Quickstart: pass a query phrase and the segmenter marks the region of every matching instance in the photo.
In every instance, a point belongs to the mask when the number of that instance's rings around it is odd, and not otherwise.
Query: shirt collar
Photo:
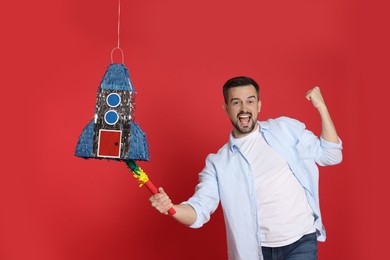
[[[233,136],[233,130],[230,134],[229,140],[228,144],[231,151],[232,152],[234,153],[238,148],[237,143],[236,145],[235,138]],[[264,121],[258,121],[259,126],[257,130],[263,133],[265,131],[269,128],[268,122]]]

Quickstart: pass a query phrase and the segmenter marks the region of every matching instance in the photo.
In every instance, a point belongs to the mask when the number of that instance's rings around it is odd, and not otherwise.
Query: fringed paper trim
[[[129,169],[133,172],[133,176],[138,179],[139,187],[142,187],[145,183],[149,181],[149,179],[146,173],[139,167],[135,161],[131,160],[127,160],[125,161]]]

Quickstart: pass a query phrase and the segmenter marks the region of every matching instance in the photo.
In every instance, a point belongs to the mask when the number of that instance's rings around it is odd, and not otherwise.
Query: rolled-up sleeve
[[[342,153],[342,142],[340,138],[338,143],[335,143],[327,141],[320,137],[320,141],[321,151],[318,156],[316,160],[317,163],[322,166],[331,165],[335,165],[341,163],[343,158]]]
[[[339,164],[342,160],[342,148],[343,150],[342,142],[340,138],[338,143],[335,143],[327,141],[321,137],[318,137],[309,130],[305,129],[301,134],[298,139],[298,143],[295,147],[297,150],[298,154],[301,159],[308,159],[314,160],[314,162],[321,166],[327,166]]]

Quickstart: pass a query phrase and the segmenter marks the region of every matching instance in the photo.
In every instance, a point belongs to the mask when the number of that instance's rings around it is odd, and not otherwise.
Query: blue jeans
[[[302,238],[295,242],[289,245],[280,247],[262,247],[262,249],[264,260],[317,260],[317,240],[316,233],[312,233],[303,236]]]

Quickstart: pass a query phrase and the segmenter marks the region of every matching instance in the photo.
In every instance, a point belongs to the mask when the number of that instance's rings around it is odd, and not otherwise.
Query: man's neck
[[[256,121],[256,124],[253,130],[247,133],[243,133],[234,128],[233,129],[233,137],[237,139],[242,138],[254,132],[255,131],[257,131],[259,127],[259,125]]]

